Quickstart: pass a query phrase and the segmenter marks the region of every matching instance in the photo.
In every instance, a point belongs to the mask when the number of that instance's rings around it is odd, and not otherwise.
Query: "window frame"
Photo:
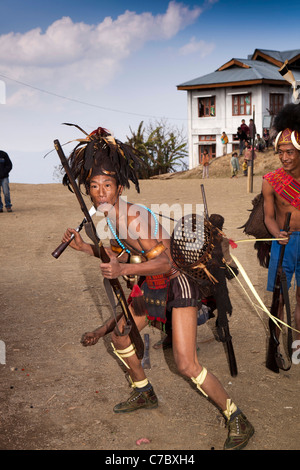
[[[284,104],[284,94],[282,93],[270,93],[269,96],[269,107],[270,113],[271,115],[275,115],[283,108]],[[281,99],[281,103],[277,102],[275,106],[273,105],[275,104],[273,100],[274,98],[279,98]],[[273,99],[271,99],[272,97]]]
[[[243,93],[241,94],[233,94],[232,97],[232,116],[250,116],[252,113],[252,93]],[[248,104],[244,98],[249,97],[249,102]],[[235,108],[237,105],[237,112],[235,112]],[[249,112],[245,112],[247,111],[247,105],[249,108],[248,107]],[[243,103],[241,103],[242,98],[243,99]],[[235,103],[235,100],[237,100],[237,103]]]
[[[198,97],[198,117],[201,118],[216,117],[216,95],[213,95],[209,97]],[[201,108],[201,104],[202,100],[204,102],[203,106],[204,110],[202,115]],[[212,107],[214,111],[212,115],[211,111]],[[213,100],[213,105],[212,103]]]

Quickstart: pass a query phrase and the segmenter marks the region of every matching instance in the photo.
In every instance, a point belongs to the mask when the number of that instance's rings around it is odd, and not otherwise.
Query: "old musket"
[[[54,140],[54,145],[70,183],[80,205],[81,209],[84,214],[86,222],[83,221],[87,233],[99,251],[99,257],[103,263],[109,263],[110,259],[102,243],[97,234],[96,229],[90,214],[84,201],[81,193],[70,168],[61,146],[58,140]],[[108,279],[109,283],[122,309],[122,314],[115,318],[114,323],[110,322],[109,327],[107,324],[106,333],[112,330],[112,324],[116,325],[118,320],[124,315],[126,322],[124,332],[128,334],[136,350],[136,354],[139,359],[142,359],[144,354],[144,344],[138,329],[128,306],[124,292],[118,279]]]
[[[59,257],[69,245],[74,238],[75,237],[74,234],[72,234],[69,240],[65,242],[63,242],[51,253],[54,258],[58,259]],[[87,219],[85,217],[75,230],[79,233],[83,228],[86,223],[87,223]],[[93,205],[89,211],[89,213],[91,217],[96,213],[96,210]]]
[[[288,317],[288,322],[290,322],[290,309],[287,286],[285,274],[282,267],[283,259],[286,245],[281,245],[279,258],[274,287],[270,312],[275,318],[278,318],[278,311],[280,303],[280,295],[282,290],[283,298],[283,304],[285,304]],[[269,320],[269,328],[270,334],[267,354],[266,363],[266,367],[270,370],[276,373],[279,373],[279,369],[287,370],[291,367],[285,368],[283,358],[278,350],[280,342],[277,336],[277,326],[271,318]],[[291,214],[289,211],[286,216],[284,231],[289,232]],[[289,344],[291,340],[289,336]]]
[[[230,372],[233,377],[237,376],[238,372],[236,360],[230,332],[229,327],[228,319],[226,313],[222,317],[222,321],[218,322],[220,323],[217,327],[218,332],[219,336],[221,342],[223,342],[227,351],[228,356],[229,366]],[[208,210],[205,193],[204,186],[205,185],[201,184],[201,188],[202,196],[204,207],[204,215],[208,220],[209,215]],[[221,283],[218,283],[215,288],[217,290],[223,289]],[[216,295],[217,310],[220,307],[220,301]],[[220,279],[221,281],[226,282],[224,275],[224,279]],[[216,273],[217,279],[219,277]]]

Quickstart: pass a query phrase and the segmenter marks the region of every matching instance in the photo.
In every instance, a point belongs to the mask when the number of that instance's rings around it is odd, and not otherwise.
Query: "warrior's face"
[[[117,203],[122,187],[117,184],[116,179],[110,176],[106,175],[96,175],[91,177],[89,189],[89,194],[95,207],[102,212],[108,212]]]
[[[300,168],[300,151],[296,149],[292,143],[286,143],[284,144],[279,144],[278,149],[278,155],[284,169],[286,171],[291,172],[289,171],[299,170]]]

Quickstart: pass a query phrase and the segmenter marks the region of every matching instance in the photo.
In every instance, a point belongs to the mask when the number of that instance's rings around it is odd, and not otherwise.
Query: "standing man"
[[[233,402],[217,378],[199,363],[196,349],[197,307],[201,294],[200,286],[178,270],[171,257],[169,237],[151,210],[128,202],[120,197],[124,187],[129,187],[129,181],[134,182],[136,189],[139,191],[136,169],[137,158],[130,147],[116,140],[104,128],[98,128],[84,140],[86,147],[76,146],[70,157],[70,165],[74,178],[78,178],[78,184],[84,185],[95,207],[105,215],[112,237],[112,245],[108,252],[111,262],[99,264],[104,278],[113,279],[123,276],[144,276],[146,280],[141,287],[147,307],[141,311],[135,309],[133,294],[130,306],[137,328],[141,330],[151,321],[154,325],[165,320],[166,309],[172,309],[172,340],[174,359],[179,372],[193,383],[199,391],[207,397],[223,412],[228,430],[228,435],[224,445],[224,450],[239,449],[246,445],[254,432],[253,427],[242,412]],[[114,412],[124,414],[141,409],[152,409],[158,407],[158,399],[152,386],[149,381],[128,335],[120,336],[115,329],[111,336],[114,352],[127,366],[133,390],[129,398],[114,406]],[[92,245],[84,242],[80,234],[75,229],[67,229],[62,241],[68,241],[73,233],[74,237],[70,245],[74,249],[92,255],[96,255]],[[107,333],[107,323],[95,330],[84,334],[82,340],[84,346],[94,345]],[[132,256],[139,256],[141,263],[129,263]],[[124,331],[124,315],[118,322],[120,331]],[[64,176],[64,182],[68,185],[68,180]]]
[[[237,136],[239,140],[239,156],[242,156],[245,145],[247,141],[247,136],[245,132],[243,131],[241,127],[238,127],[237,132]]]
[[[254,123],[254,120],[252,119],[250,119],[249,124],[249,135],[250,141],[253,145],[254,143],[255,136],[256,134],[256,127]]]
[[[295,327],[300,332],[300,104],[288,104],[279,112],[274,121],[274,127],[277,132],[275,143],[275,149],[278,154],[282,167],[265,175],[263,180],[262,189],[264,200],[265,225],[273,236],[282,240],[272,242],[270,261],[269,265],[267,291],[273,291],[281,244],[286,246],[282,266],[287,277],[288,289],[291,285],[291,280],[294,273],[297,285],[296,292]],[[290,233],[283,231],[286,212],[291,212],[290,227]],[[282,320],[282,297],[281,299],[278,315]],[[296,339],[300,340],[300,334],[298,333]]]
[[[245,132],[245,133],[247,137],[248,140],[249,134],[249,127],[246,125],[245,120],[246,119],[242,119],[241,121],[241,125],[240,126],[243,132]]]
[[[1,186],[3,193],[4,197],[4,201],[7,212],[12,212],[11,206],[12,207],[10,196],[9,178],[9,174],[12,168],[12,163],[7,153],[1,150],[0,151],[0,211],[2,214],[3,210],[3,203],[1,199]]]
[[[209,178],[209,170],[210,158],[207,150],[205,149],[203,154],[202,157],[202,163],[203,167],[202,178]]]

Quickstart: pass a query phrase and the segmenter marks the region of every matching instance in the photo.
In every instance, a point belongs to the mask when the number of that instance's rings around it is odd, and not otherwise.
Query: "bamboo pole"
[[[250,172],[248,167],[248,183],[247,190],[248,188],[248,193],[253,193],[253,179],[254,159],[254,151],[255,131],[255,107],[253,104],[253,133],[252,137],[250,134],[250,144],[252,141],[252,157],[250,169]]]

